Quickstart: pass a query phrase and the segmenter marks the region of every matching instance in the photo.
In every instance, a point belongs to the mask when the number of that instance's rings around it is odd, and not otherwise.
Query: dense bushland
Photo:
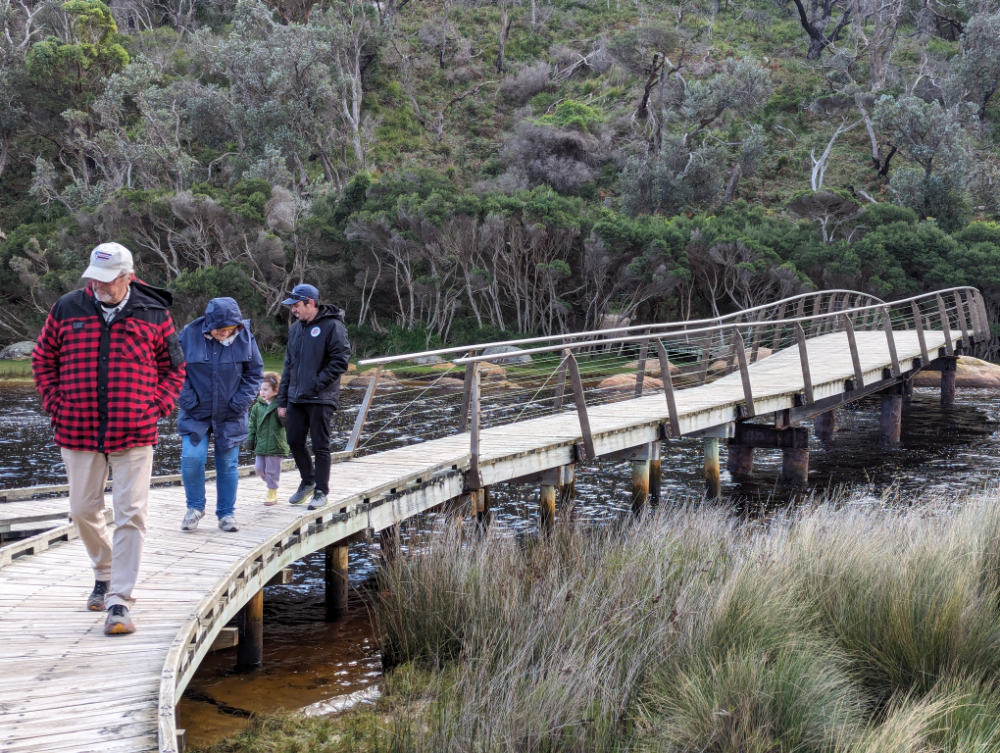
[[[991,751],[1000,746],[1000,519],[994,492],[963,504],[898,508],[826,503],[756,523],[738,521],[723,511],[701,507],[663,509],[636,521],[592,531],[567,526],[547,538],[519,541],[498,531],[473,541],[456,529],[413,546],[409,555],[390,564],[371,607],[389,671],[380,702],[328,721],[269,718],[213,750],[508,751],[648,750],[764,753],[778,751],[868,752]]]
[[[214,295],[234,295],[252,316],[265,346],[281,344],[286,319],[279,303],[288,286],[308,277],[345,308],[361,352],[595,326],[603,322],[715,314],[806,289],[845,286],[892,298],[963,282],[985,287],[991,319],[1000,320],[1000,249],[996,95],[1000,78],[1000,6],[993,0],[816,0],[681,1],[539,0],[385,0],[0,0],[0,342],[32,336],[55,298],[77,284],[87,250],[99,240],[118,239],[137,252],[143,277],[174,290],[182,323]]]

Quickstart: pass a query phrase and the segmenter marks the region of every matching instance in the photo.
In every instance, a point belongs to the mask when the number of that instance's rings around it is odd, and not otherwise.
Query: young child
[[[264,504],[268,507],[277,503],[277,492],[282,462],[289,452],[284,426],[284,420],[278,416],[276,399],[281,377],[276,372],[265,372],[259,391],[259,396],[251,407],[249,423],[249,435],[245,445],[256,454],[255,471],[267,484],[267,493]]]

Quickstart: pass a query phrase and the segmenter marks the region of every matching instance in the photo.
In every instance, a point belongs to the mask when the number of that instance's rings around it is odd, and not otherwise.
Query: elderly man
[[[185,379],[184,357],[167,307],[173,302],[168,292],[151,287],[135,278],[132,254],[118,243],[102,243],[91,252],[90,264],[83,274],[90,284],[60,298],[49,313],[32,356],[34,378],[65,464],[70,490],[70,513],[92,562],[96,583],[86,605],[93,611],[108,610],[104,631],[107,635],[134,633],[129,611],[142,553],[154,446],[157,442],[157,421],[171,412]],[[110,468],[113,473],[113,503],[115,528],[112,542],[104,520],[104,491]]]
[[[350,346],[344,321],[344,311],[333,304],[318,304],[319,292],[315,286],[300,283],[282,303],[289,306],[296,322],[291,325],[277,401],[279,416],[284,419],[288,443],[301,476],[300,486],[288,501],[294,505],[303,503],[311,497],[309,509],[321,508],[327,501],[331,461],[330,454],[330,426],[333,413],[339,405],[340,377],[347,369],[350,353]],[[306,447],[306,436],[311,436],[315,467]]]

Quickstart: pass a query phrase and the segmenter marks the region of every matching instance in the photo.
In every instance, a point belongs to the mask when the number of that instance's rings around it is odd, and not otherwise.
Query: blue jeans
[[[192,443],[190,436],[182,436],[181,474],[187,501],[187,507],[204,512],[206,506],[205,483],[205,469],[208,451],[209,436],[205,436],[197,445]],[[238,468],[239,444],[226,450],[215,449],[216,481],[217,496],[216,515],[220,518],[234,513],[238,482]]]

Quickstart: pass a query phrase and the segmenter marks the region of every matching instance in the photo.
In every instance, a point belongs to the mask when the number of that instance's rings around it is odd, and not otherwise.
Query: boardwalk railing
[[[937,357],[970,352],[973,345],[990,338],[985,306],[978,289],[957,287],[888,303],[866,294],[840,290],[806,294],[714,319],[634,326],[451,348],[360,361],[360,366],[374,366],[360,378],[367,386],[345,452],[365,454],[451,434],[469,432],[474,478],[481,429],[564,411],[577,411],[585,453],[594,457],[587,416],[588,407],[662,391],[670,413],[671,434],[680,435],[673,398],[675,391],[697,387],[738,371],[744,387],[745,404],[737,410],[742,417],[754,417],[754,401],[748,367],[779,349],[799,348],[806,405],[814,401],[807,341],[835,333],[846,333],[855,373],[851,390],[865,387],[855,331],[883,331],[892,361],[891,376],[900,376],[893,332],[915,330],[921,344],[921,362],[924,367]],[[945,344],[941,353],[929,353],[922,333],[931,330],[943,332]]]

